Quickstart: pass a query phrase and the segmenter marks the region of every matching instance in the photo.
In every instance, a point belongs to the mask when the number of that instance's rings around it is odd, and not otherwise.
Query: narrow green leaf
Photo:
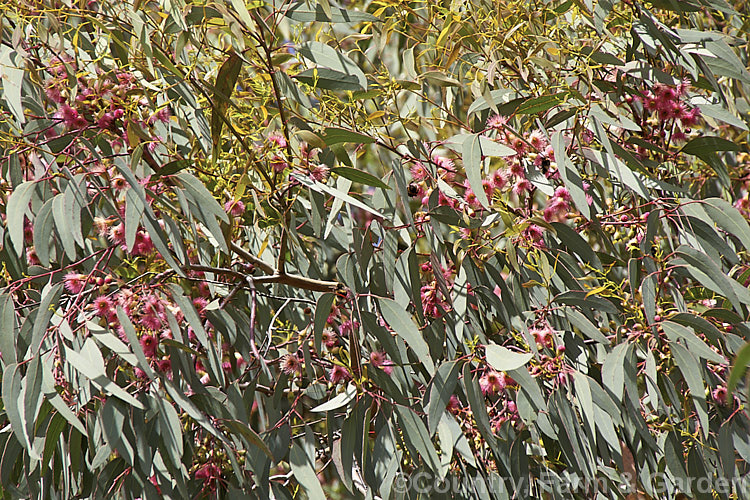
[[[324,129],[322,138],[327,146],[330,146],[341,143],[369,144],[375,142],[375,138],[363,134],[342,128],[328,127]]]
[[[529,353],[521,353],[512,351],[502,346],[492,343],[485,346],[485,350],[487,362],[496,370],[501,371],[508,371],[517,369],[523,366],[533,358],[533,354]]]
[[[15,249],[17,255],[21,255],[23,249],[24,227],[24,218],[29,210],[29,203],[33,194],[36,183],[33,181],[27,181],[15,188],[8,199],[5,211],[7,218],[7,226],[11,241]]]
[[[662,323],[662,327],[667,335],[671,342],[676,342],[678,338],[685,341],[687,349],[694,355],[720,365],[726,364],[726,359],[722,356],[714,351],[693,331],[683,326],[671,321],[666,321]]]
[[[516,111],[516,114],[535,114],[544,112],[564,102],[568,95],[566,92],[550,95],[542,96],[526,100],[520,105]]]
[[[68,348],[66,350],[65,356],[69,363],[84,376],[97,386],[101,387],[103,391],[116,397],[127,403],[140,409],[144,409],[142,404],[130,394],[107,377],[105,372],[103,359],[101,353],[94,343],[93,339],[89,338],[84,344],[80,353]]]
[[[434,373],[435,367],[432,359],[430,355],[429,348],[416,324],[402,306],[390,299],[380,298],[378,301],[383,317],[390,327],[410,346],[421,363],[424,364],[430,373]]]
[[[316,5],[314,10],[310,10],[308,1],[299,1],[290,6],[288,9],[281,10],[285,16],[295,21],[302,23],[320,22],[343,23],[376,22],[381,21],[376,17],[367,13],[331,7],[331,13],[326,13],[321,5]]]
[[[456,386],[461,366],[460,361],[450,361],[441,364],[437,369],[429,385],[429,401],[427,415],[429,433],[432,437],[436,431]]]
[[[13,299],[12,295],[0,294],[0,354],[5,365],[10,365],[16,361],[16,352],[15,341],[17,333],[16,322],[16,316]]]
[[[337,167],[332,169],[332,172],[336,174],[358,183],[383,189],[390,190],[390,187],[381,180],[374,176],[366,172],[354,168],[346,167]]]
[[[22,402],[20,400],[22,396],[22,380],[21,367],[14,363],[7,364],[3,372],[2,383],[2,399],[5,413],[18,442],[23,444],[27,450],[30,449],[29,437],[26,433],[26,427],[21,410]]]
[[[362,90],[367,90],[367,79],[364,73],[357,64],[342,53],[330,46],[320,42],[314,41],[310,41],[300,46],[298,50],[301,55],[312,62],[319,65],[339,72],[343,74],[347,77],[354,76]]]
[[[349,384],[345,390],[328,401],[310,410],[317,413],[335,410],[346,405],[356,397],[357,393],[357,389],[355,385]]]
[[[322,89],[329,90],[346,91],[344,90],[355,91],[362,89],[357,76],[353,75],[348,75],[342,72],[326,68],[312,68],[307,70],[303,71],[292,77],[310,86]]]
[[[310,500],[325,500],[326,496],[317,477],[317,473],[315,469],[315,456],[309,456],[297,442],[293,442],[289,457],[289,463],[293,473],[298,482],[302,487]]]
[[[331,312],[331,308],[335,299],[335,295],[331,293],[323,293],[318,299],[315,310],[314,323],[314,344],[316,352],[322,352],[322,333],[327,323],[327,319]]]
[[[183,445],[182,424],[177,412],[168,400],[160,398],[154,398],[159,408],[160,434],[166,448],[168,455],[176,468],[179,468],[182,462],[183,452]]]
[[[750,249],[750,226],[747,221],[737,209],[731,203],[719,198],[709,198],[701,201],[705,210],[714,222],[721,228],[737,237],[742,243],[745,249]]]
[[[728,380],[727,389],[729,395],[731,396],[738,383],[744,374],[748,366],[750,366],[750,343],[748,343],[738,352]]]
[[[671,348],[675,361],[687,384],[694,402],[703,435],[707,437],[709,431],[708,418],[705,397],[705,388],[699,361],[684,347],[678,343],[672,343]]]
[[[472,190],[483,207],[489,207],[489,203],[482,182],[482,151],[479,134],[471,134],[464,142],[462,146],[462,157],[464,168]]]
[[[0,96],[4,99],[19,124],[26,123],[22,101],[22,88],[26,65],[22,54],[14,50],[9,46],[4,45],[0,47],[0,80],[2,83]]]
[[[415,448],[426,465],[435,473],[439,473],[442,468],[434,446],[431,440],[426,427],[420,418],[409,408],[401,406],[396,406],[399,423],[402,428],[404,439],[410,443]]]
[[[226,419],[221,422],[235,432],[242,435],[248,442],[250,444],[259,448],[269,459],[273,460],[273,455],[268,446],[257,433],[248,425],[239,421]]]
[[[211,135],[214,149],[219,146],[221,139],[222,129],[224,125],[224,117],[229,105],[229,99],[233,91],[241,69],[243,61],[235,52],[232,52],[220,68],[218,72],[214,89],[213,100],[213,107],[211,119]]]
[[[602,381],[605,387],[613,393],[617,401],[621,401],[623,395],[625,380],[625,369],[624,365],[625,359],[633,345],[625,342],[616,346],[607,356],[604,361],[602,368]]]
[[[46,201],[38,213],[34,221],[33,240],[33,244],[39,260],[42,266],[48,267],[50,264],[50,240],[54,230],[53,199]]]
[[[715,136],[702,136],[691,140],[681,149],[682,153],[690,154],[700,156],[710,153],[715,153],[718,151],[737,151],[741,150],[741,146],[731,141]]]
[[[71,260],[76,260],[76,246],[73,234],[72,221],[70,214],[66,213],[64,193],[60,193],[53,198],[53,214],[58,235],[68,258]]]
[[[344,202],[373,214],[379,218],[385,219],[385,216],[381,213],[349,195],[338,190],[299,174],[292,174],[289,176],[307,187],[315,191],[322,192],[331,196],[342,199]]]
[[[132,251],[136,238],[137,231],[140,225],[140,221],[144,210],[144,206],[141,202],[140,198],[133,190],[133,188],[128,188],[125,194],[125,201],[126,205],[125,214],[125,242],[128,252]]]

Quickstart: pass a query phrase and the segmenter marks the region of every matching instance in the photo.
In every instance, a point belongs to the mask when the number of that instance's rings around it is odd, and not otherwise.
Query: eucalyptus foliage
[[[750,362],[750,201],[748,16],[741,0],[472,0],[430,1],[142,0],[5,0],[0,3],[0,344],[2,379],[0,422],[0,490],[5,498],[328,498],[531,498],[747,498],[750,486],[750,427],[745,369]]]

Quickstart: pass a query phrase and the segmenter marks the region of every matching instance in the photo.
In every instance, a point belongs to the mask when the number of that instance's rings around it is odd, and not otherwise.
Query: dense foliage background
[[[718,0],[504,0],[293,2],[278,0],[0,1],[0,280],[0,344],[2,380],[0,423],[0,489],[5,497],[236,498],[415,497],[500,498],[747,498],[750,485],[750,427],[745,367],[750,361],[750,201],[748,17],[745,2]]]

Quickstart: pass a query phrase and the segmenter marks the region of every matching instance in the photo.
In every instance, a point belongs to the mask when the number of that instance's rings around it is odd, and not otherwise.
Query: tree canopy
[[[750,493],[750,422],[746,368],[750,363],[750,187],[748,34],[750,16],[741,0],[355,0],[351,1],[225,0],[1,0],[0,7],[0,491],[4,498],[434,498],[746,498]]]

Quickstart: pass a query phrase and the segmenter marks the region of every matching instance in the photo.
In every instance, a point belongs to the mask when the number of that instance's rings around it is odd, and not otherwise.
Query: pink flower
[[[392,374],[393,364],[391,361],[387,359],[386,355],[381,351],[374,351],[370,353],[370,362],[374,368],[380,368],[388,375]]]
[[[722,406],[726,405],[727,399],[727,391],[726,387],[722,386],[717,386],[711,393],[712,397],[716,403]]]
[[[571,196],[569,191],[566,187],[560,186],[558,187],[557,187],[554,193],[554,196],[559,198],[566,202],[571,200]]]
[[[417,162],[411,166],[410,171],[412,175],[413,181],[420,182],[428,177],[428,172],[425,166],[421,162]]]
[[[507,401],[506,406],[506,411],[512,415],[516,415],[517,413],[517,407],[515,402],[513,401]]]
[[[245,210],[245,206],[243,202],[239,200],[235,201],[231,200],[226,202],[224,208],[226,212],[235,217],[241,216]]]
[[[479,383],[481,390],[485,395],[497,393],[505,389],[506,385],[504,375],[492,369],[488,369],[486,373],[480,378]]]
[[[99,296],[94,300],[93,304],[95,312],[98,316],[103,317],[107,317],[111,314],[112,308],[112,300],[105,296]]]
[[[79,273],[72,272],[67,274],[64,278],[64,285],[67,290],[71,293],[76,294],[80,293],[84,288],[87,276]]]
[[[543,228],[535,224],[531,224],[524,230],[524,234],[527,238],[533,242],[539,242],[543,240],[543,236],[544,232]]]
[[[351,375],[349,371],[344,367],[339,365],[335,365],[329,374],[329,379],[333,384],[337,384],[341,382],[347,381],[351,379]]]
[[[143,231],[137,231],[135,241],[132,253],[137,256],[140,255],[148,255],[153,251],[154,247],[153,243],[149,235]]]
[[[157,315],[151,312],[141,315],[139,320],[139,324],[149,329],[153,330],[157,330],[161,328],[162,324],[161,318]]]
[[[105,112],[97,121],[97,125],[100,129],[105,130],[111,130],[114,124],[114,119],[115,121],[114,115],[110,112]]]
[[[427,285],[422,286],[420,290],[420,295],[425,313],[427,315],[434,318],[439,318],[448,307],[437,289],[437,284],[434,280]]]
[[[338,342],[338,338],[336,334],[333,330],[327,329],[322,332],[322,342],[328,349],[332,349],[336,346]]]
[[[207,489],[213,492],[217,489],[217,484],[222,472],[218,466],[211,463],[207,463],[195,472],[195,478],[200,479],[204,481],[204,489]]]
[[[546,146],[546,139],[540,131],[534,131],[529,135],[528,140],[532,147],[538,151],[542,151]]]
[[[491,178],[491,184],[494,189],[502,190],[507,184],[508,180],[506,173],[500,170],[496,170],[493,174]]]
[[[320,164],[311,168],[310,173],[310,177],[314,180],[320,182],[325,182],[328,177],[330,172],[330,168],[324,164]]]
[[[520,195],[530,191],[534,188],[531,182],[526,179],[521,179],[516,182],[513,187],[513,191],[516,195]]]
[[[689,79],[685,78],[677,85],[677,95],[680,97],[686,96],[687,92],[691,85],[691,81]]]
[[[525,171],[523,167],[519,161],[512,161],[509,167],[509,172],[513,175],[520,178],[525,178]]]
[[[507,124],[508,118],[504,116],[498,115],[492,115],[487,121],[486,127],[491,129],[500,130]]]
[[[448,403],[446,407],[447,410],[452,413],[455,414],[461,409],[461,405],[459,400],[457,396],[455,395],[451,395],[451,396]]]
[[[119,175],[112,178],[111,185],[114,190],[118,192],[122,191],[126,188],[128,184],[124,177],[123,177]]]
[[[38,257],[36,250],[32,247],[27,247],[26,249],[26,253],[27,263],[30,265],[40,265],[41,263]]]
[[[88,124],[85,118],[81,117],[76,109],[67,104],[63,104],[55,115],[55,117],[61,120],[64,125],[70,129],[79,129],[83,128]]]
[[[281,371],[287,374],[287,375],[300,374],[302,370],[302,365],[299,359],[296,355],[292,354],[288,354],[283,356],[281,362]]]
[[[203,315],[205,309],[208,304],[208,302],[206,298],[202,297],[195,297],[192,302],[196,309],[199,315]]]
[[[339,332],[342,336],[346,336],[350,334],[353,330],[359,328],[359,323],[356,321],[346,320],[340,324],[339,328]]]
[[[438,167],[447,170],[453,170],[454,166],[454,162],[450,159],[436,154],[434,154],[431,159]]]
[[[522,138],[518,137],[513,137],[510,141],[510,147],[514,149],[519,155],[523,155],[527,152],[528,146],[526,142]]]
[[[278,131],[273,131],[275,132],[270,133],[268,137],[269,142],[275,144],[281,148],[286,148],[287,144],[286,139],[283,134]]]
[[[691,127],[697,124],[698,120],[700,116],[700,108],[694,108],[688,111],[686,109],[680,117],[681,124],[685,127]]]
[[[155,335],[149,334],[145,334],[147,335],[142,335],[139,341],[142,349],[146,357],[151,358],[155,356],[159,341]]]
[[[569,204],[561,198],[551,198],[548,203],[543,212],[543,215],[546,222],[550,222],[561,221],[565,216],[569,208]]]
[[[585,195],[586,201],[589,206],[593,204],[593,198],[590,192],[591,185],[588,182],[584,181],[582,185]]]
[[[274,155],[270,157],[269,163],[271,167],[275,173],[281,173],[289,166],[286,160],[282,156],[278,155]]]
[[[123,223],[113,226],[109,229],[109,233],[108,235],[111,242],[113,243],[122,245],[125,244],[125,228]]]
[[[538,328],[530,329],[530,332],[536,340],[537,344],[543,347],[552,347],[553,341],[553,329],[548,325],[546,325],[542,328]]]
[[[160,372],[164,372],[167,373],[168,377],[171,378],[171,361],[168,357],[163,359],[159,360],[157,364],[157,367]]]
[[[66,101],[65,97],[62,95],[61,90],[58,84],[53,83],[46,88],[45,92],[48,98],[54,102],[58,104],[62,104]]]
[[[165,107],[159,110],[155,113],[149,118],[149,124],[153,124],[157,121],[161,121],[163,123],[168,123],[171,115],[169,108]]]

